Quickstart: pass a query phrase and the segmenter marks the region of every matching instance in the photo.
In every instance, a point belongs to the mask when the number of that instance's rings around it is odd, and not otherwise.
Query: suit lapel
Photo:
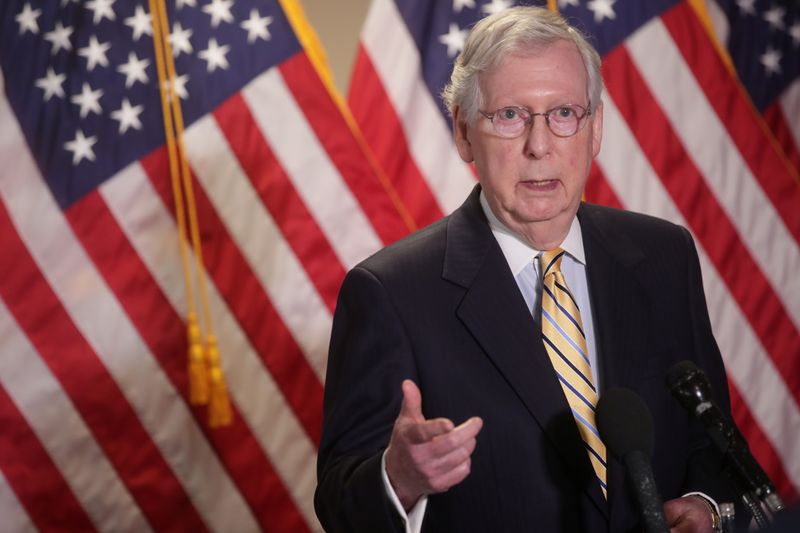
[[[584,488],[603,514],[607,515],[607,505],[597,483],[582,440],[542,342],[540,329],[531,316],[499,246],[492,235],[478,200],[479,189],[477,187],[461,208],[453,214],[448,223],[447,245],[443,277],[464,287],[466,291],[457,315],[474,337],[563,458],[577,483]]]
[[[650,302],[638,279],[637,268],[644,255],[619,229],[611,228],[600,210],[594,206],[583,204],[578,212],[587,264],[587,272],[600,370],[600,391],[613,387],[637,388],[640,377],[647,372],[648,356],[647,334],[650,323]],[[615,508],[625,508],[629,506],[624,467],[609,451],[607,459],[609,508],[613,515]]]
[[[587,263],[587,272],[600,368],[601,391],[613,386],[622,386],[634,388],[641,376],[647,373],[648,333],[651,324],[649,299],[639,280],[637,269],[644,255],[619,229],[611,228],[596,206],[582,204],[578,216],[581,226]]]

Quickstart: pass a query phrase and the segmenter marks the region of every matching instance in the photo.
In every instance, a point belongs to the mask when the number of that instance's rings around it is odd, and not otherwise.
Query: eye
[[[512,107],[507,107],[502,109],[498,112],[498,116],[501,120],[506,121],[513,121],[521,118],[519,112],[516,108]]]
[[[510,139],[518,137],[525,129],[527,124],[530,124],[531,116],[531,112],[523,108],[512,106],[497,109],[492,115],[484,115],[491,118],[493,126],[494,132],[501,137]]]
[[[570,119],[576,116],[576,112],[572,107],[568,106],[562,106],[555,109],[553,114],[553,118],[560,119]]]

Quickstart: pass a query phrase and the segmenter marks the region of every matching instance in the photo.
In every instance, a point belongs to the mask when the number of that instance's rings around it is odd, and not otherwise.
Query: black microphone
[[[712,442],[723,455],[733,469],[734,483],[744,502],[750,509],[760,526],[766,523],[760,509],[750,501],[752,495],[765,504],[770,513],[775,513],[783,509],[784,505],[769,478],[752,455],[746,441],[733,421],[725,416],[713,400],[711,386],[706,374],[690,361],[682,361],[672,366],[667,375],[667,386],[674,397],[694,416],[703,424]]]
[[[663,512],[663,503],[656,486],[651,465],[651,459],[654,442],[654,434],[652,417],[648,408],[639,395],[629,389],[619,388],[611,388],[603,393],[598,402],[596,409],[596,418],[597,426],[603,441],[614,456],[626,466],[628,478],[636,496],[646,533],[665,533],[669,531]]]

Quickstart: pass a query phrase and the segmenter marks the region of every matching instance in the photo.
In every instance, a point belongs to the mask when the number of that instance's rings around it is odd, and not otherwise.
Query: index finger
[[[408,437],[411,442],[415,444],[419,444],[432,441],[436,437],[448,433],[454,429],[454,424],[451,420],[444,418],[438,418],[415,423],[409,425],[408,432]]]
[[[472,417],[445,434],[438,435],[434,444],[434,452],[442,454],[446,453],[453,449],[461,446],[465,443],[475,438],[482,428],[483,422],[481,418],[477,417]]]

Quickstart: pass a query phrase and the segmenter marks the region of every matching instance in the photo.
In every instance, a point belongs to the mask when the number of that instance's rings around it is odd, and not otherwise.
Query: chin
[[[515,218],[519,221],[523,223],[544,222],[552,220],[556,218],[565,211],[561,208],[558,208],[551,206],[540,208],[533,208],[521,209],[515,213]]]

